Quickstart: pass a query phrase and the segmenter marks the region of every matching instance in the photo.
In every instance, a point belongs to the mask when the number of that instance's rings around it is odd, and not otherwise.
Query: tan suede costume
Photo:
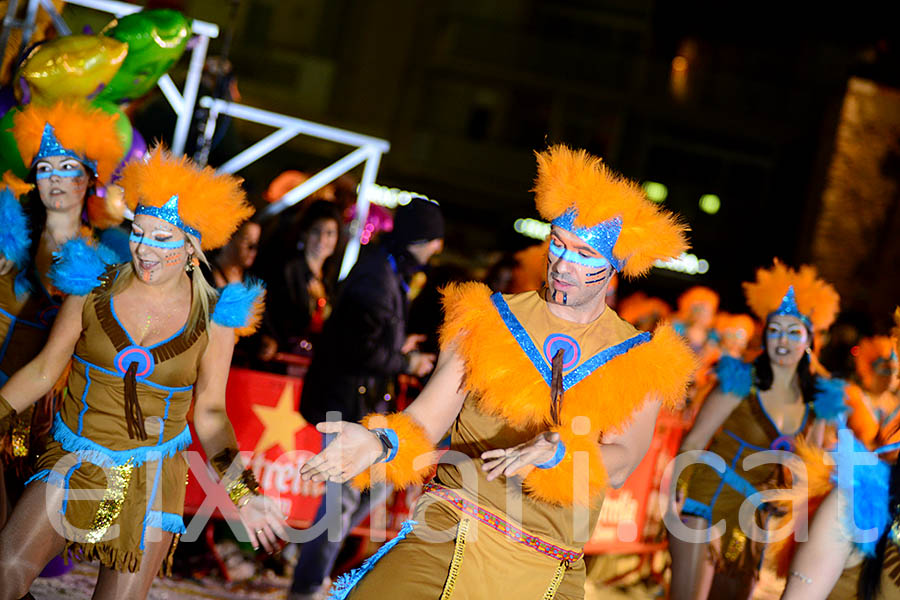
[[[188,464],[179,452],[192,441],[186,421],[201,358],[209,341],[206,327],[202,320],[190,331],[182,330],[171,339],[146,348],[133,343],[115,315],[112,299],[106,291],[117,273],[113,270],[105,276],[104,283],[86,297],[82,315],[83,331],[75,349],[66,397],[52,429],[53,440],[37,462],[34,480],[46,481],[69,490],[62,508],[68,546],[88,560],[98,558],[106,567],[133,572],[139,568],[145,543],[160,529],[178,534],[184,531],[182,516]],[[143,441],[129,437],[123,412],[124,363],[137,358],[136,385],[148,439]],[[95,499],[79,499],[74,490],[95,490]]]

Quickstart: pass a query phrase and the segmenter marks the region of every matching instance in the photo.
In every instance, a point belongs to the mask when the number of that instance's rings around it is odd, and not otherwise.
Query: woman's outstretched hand
[[[529,441],[510,448],[489,450],[481,454],[483,460],[482,469],[487,472],[487,480],[492,480],[502,475],[511,476],[526,466],[543,464],[553,458],[557,450],[557,445],[560,439],[559,434],[555,432],[544,432]]]
[[[287,540],[287,533],[285,527],[286,518],[273,500],[265,495],[258,495],[253,497],[238,510],[241,520],[249,534],[251,544],[257,550],[261,544],[267,552],[271,553],[280,547],[278,539]]]
[[[324,450],[307,461],[300,470],[301,477],[305,480],[344,483],[370,467],[382,454],[382,445],[377,436],[358,423],[341,421],[319,423],[316,427],[322,434],[337,434]]]

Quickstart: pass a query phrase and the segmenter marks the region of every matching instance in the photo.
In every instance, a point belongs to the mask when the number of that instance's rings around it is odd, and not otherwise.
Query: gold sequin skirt
[[[35,475],[29,481],[43,481],[66,490],[61,507],[61,528],[67,541],[66,554],[80,560],[99,560],[102,565],[122,572],[135,572],[140,569],[143,552],[149,544],[160,541],[163,530],[176,534],[170,549],[170,558],[180,534],[184,532],[183,511],[188,468],[186,459],[179,453],[161,460],[151,460],[138,464],[133,460],[118,466],[97,455],[68,453],[57,440],[49,440],[46,451],[37,459]],[[169,558],[163,562],[163,571],[168,571]]]

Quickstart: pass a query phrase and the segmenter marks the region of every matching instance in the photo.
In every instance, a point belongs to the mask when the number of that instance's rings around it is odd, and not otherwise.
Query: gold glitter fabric
[[[253,473],[250,469],[245,469],[238,478],[230,482],[226,486],[226,490],[231,501],[239,508],[246,504],[248,496],[260,495],[259,486]]]
[[[17,416],[14,421],[10,432],[13,457],[22,458],[28,456],[30,434],[31,430],[31,414],[21,416]]]
[[[63,530],[73,556],[85,560],[97,560],[106,567],[125,572],[140,570],[143,552],[162,536],[161,530],[178,534],[184,532],[183,511],[188,465],[180,451],[188,445],[187,419],[200,362],[208,342],[206,330],[196,336],[194,331],[186,331],[176,336],[177,348],[167,355],[156,357],[152,371],[137,381],[136,387],[148,436],[147,441],[129,438],[124,415],[123,379],[116,366],[117,350],[101,320],[99,311],[108,325],[111,303],[95,302],[96,289],[86,299],[82,314],[83,332],[75,348],[72,368],[67,380],[66,393],[45,451],[36,459],[34,479],[68,489],[62,512],[64,517]]]
[[[93,522],[86,536],[86,542],[94,544],[102,540],[108,531],[113,521],[118,517],[123,505],[134,468],[133,461],[129,460],[125,465],[110,468],[107,474],[108,480],[107,488],[95,514]]]

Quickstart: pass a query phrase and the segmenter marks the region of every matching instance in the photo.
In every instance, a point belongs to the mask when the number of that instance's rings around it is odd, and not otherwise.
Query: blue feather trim
[[[29,222],[20,203],[9,188],[5,186],[0,193],[0,255],[13,262],[18,272],[14,280],[14,292],[18,298],[31,291],[31,286],[26,276],[26,266],[29,260],[29,252],[31,243]]]
[[[21,270],[28,260],[30,245],[30,234],[28,220],[21,205],[9,188],[4,188],[0,193],[0,254],[14,263],[17,269]]]
[[[753,384],[752,365],[730,356],[725,355],[721,357],[716,366],[716,373],[719,383],[720,389],[725,393],[729,393],[742,398],[749,395]]]
[[[246,283],[230,283],[221,289],[212,317],[212,321],[225,327],[236,328],[244,327],[248,324],[256,302],[261,300],[265,290],[263,282],[257,280],[251,280]]]
[[[105,272],[108,264],[114,264],[118,262],[115,253],[102,245],[94,246],[87,243],[87,238],[79,237],[66,242],[58,251],[54,252],[55,261],[50,270],[49,275],[55,287],[67,295],[86,295],[101,283],[100,278]]]
[[[358,583],[374,566],[384,555],[409,534],[417,523],[411,520],[408,520],[403,523],[400,531],[396,537],[386,543],[374,554],[363,562],[359,567],[354,569],[348,573],[341,575],[334,583],[326,600],[344,600]]]
[[[147,527],[154,527],[169,532],[177,534],[184,534],[186,530],[182,516],[174,513],[151,510],[147,515],[146,524]]]
[[[847,413],[848,407],[845,401],[845,393],[846,381],[836,378],[829,379],[821,376],[816,378],[816,390],[814,396],[813,407],[816,413],[816,417],[830,421],[836,421]]]
[[[866,465],[854,464],[852,471],[852,502],[847,501],[838,503],[842,512],[840,519],[845,532],[850,536],[856,548],[866,556],[874,556],[878,540],[892,521],[889,508],[890,488],[890,466],[879,459],[875,465]],[[847,443],[846,438],[852,438],[853,451],[857,453],[868,453],[868,449],[847,430],[843,429],[839,433],[838,451],[835,456],[838,466],[832,478],[846,499],[849,499],[849,491],[839,475],[842,467],[849,470],[852,458],[840,459],[841,447]],[[875,529],[875,535],[868,534],[863,538],[864,532]],[[852,510],[852,515],[849,509],[852,503]]]
[[[91,463],[102,467],[121,466],[131,461],[132,465],[139,466],[150,460],[154,461],[169,458],[191,445],[192,440],[189,427],[185,426],[183,431],[170,440],[161,444],[150,446],[142,446],[126,450],[117,451],[111,450],[85,437],[76,435],[62,420],[58,413],[55,417],[51,433],[54,439],[59,442],[64,450],[77,454],[82,461]]]

